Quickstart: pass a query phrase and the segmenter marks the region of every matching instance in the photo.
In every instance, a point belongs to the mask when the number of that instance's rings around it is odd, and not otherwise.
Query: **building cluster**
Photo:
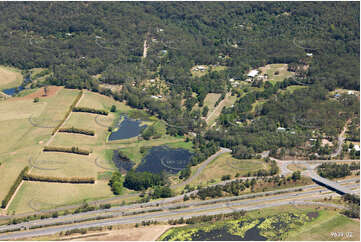
[[[194,67],[193,66],[192,71],[199,71],[203,72],[208,70],[208,67],[206,66],[199,65]]]
[[[268,78],[268,74],[260,75],[258,70],[254,69],[255,70],[251,70],[247,75],[247,79],[243,80],[246,82],[252,83],[254,81],[267,80]],[[240,84],[240,80],[235,80],[234,78],[230,78],[232,79],[229,79],[230,83],[231,83],[232,87],[238,87]]]

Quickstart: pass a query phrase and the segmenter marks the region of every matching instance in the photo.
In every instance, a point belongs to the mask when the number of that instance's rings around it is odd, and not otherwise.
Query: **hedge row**
[[[25,167],[20,173],[17,178],[16,180],[12,186],[2,202],[1,206],[2,208],[6,208],[7,205],[13,195],[23,179],[23,178],[26,174],[29,168],[30,167]]]
[[[108,115],[108,111],[104,110],[100,110],[86,107],[73,107],[73,112],[84,112],[98,114],[104,115]]]
[[[52,133],[53,136],[62,125],[65,121],[68,116],[72,111],[76,104],[80,99],[83,93],[83,90],[81,90],[76,98],[73,102],[63,119],[54,129]]]
[[[55,147],[47,146],[42,150],[45,152],[62,152],[78,154],[83,155],[89,155],[90,153],[90,151],[82,149],[80,149],[77,147],[65,148],[67,147]]]
[[[33,181],[48,182],[67,183],[78,183],[76,184],[83,183],[89,183],[94,184],[95,182],[95,178],[91,177],[68,177],[70,178],[64,177],[57,177],[45,176],[29,174],[25,174],[23,177],[24,180]]]
[[[59,132],[74,133],[86,135],[93,136],[95,135],[95,132],[91,130],[89,130],[81,129],[72,127],[70,128],[63,128],[59,129]]]

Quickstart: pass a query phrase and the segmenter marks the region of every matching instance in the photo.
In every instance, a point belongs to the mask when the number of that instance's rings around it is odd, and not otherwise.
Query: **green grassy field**
[[[9,208],[10,213],[16,210],[16,213],[20,213],[32,211],[35,209],[48,209],[63,205],[66,205],[84,202],[84,200],[89,201],[100,198],[113,196],[107,185],[107,181],[97,181],[96,184],[67,184],[57,183],[35,182],[24,182],[24,184],[11,204]]]
[[[223,175],[231,175],[233,178],[238,172],[242,176],[246,175],[250,171],[255,171],[259,169],[265,168],[265,170],[268,166],[264,161],[260,160],[241,160],[233,158],[231,154],[223,154],[210,163],[201,173],[197,178],[192,181],[192,185],[206,184],[212,180],[213,182],[220,181]],[[192,171],[196,171],[199,167],[199,166],[191,167]]]

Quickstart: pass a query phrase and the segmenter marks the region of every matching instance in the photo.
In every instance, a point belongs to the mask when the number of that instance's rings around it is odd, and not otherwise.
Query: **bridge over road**
[[[326,187],[331,190],[333,190],[338,193],[342,195],[347,194],[355,194],[355,192],[335,182],[328,179],[322,177],[318,175],[313,171],[312,170],[309,174],[309,175],[313,181],[321,185]]]

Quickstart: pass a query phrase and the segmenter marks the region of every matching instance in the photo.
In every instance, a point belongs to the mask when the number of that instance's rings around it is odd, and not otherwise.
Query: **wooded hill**
[[[313,83],[320,80],[329,90],[338,86],[350,89],[359,89],[359,4],[355,2],[203,2],[131,2],[1,2],[0,7],[0,64],[12,65],[24,69],[36,67],[50,67],[54,73],[51,82],[72,87],[94,87],[91,75],[102,74],[102,81],[110,83],[122,83],[134,80],[138,81],[150,76],[159,68],[161,77],[184,88],[191,86],[190,79],[190,68],[195,64],[222,64],[230,67],[224,76],[239,77],[250,67],[257,67],[269,63],[294,63],[305,64],[305,52],[315,53],[305,81]],[[146,38],[150,47],[146,59],[142,62],[143,42]],[[165,55],[160,54],[162,49],[167,51]]]

